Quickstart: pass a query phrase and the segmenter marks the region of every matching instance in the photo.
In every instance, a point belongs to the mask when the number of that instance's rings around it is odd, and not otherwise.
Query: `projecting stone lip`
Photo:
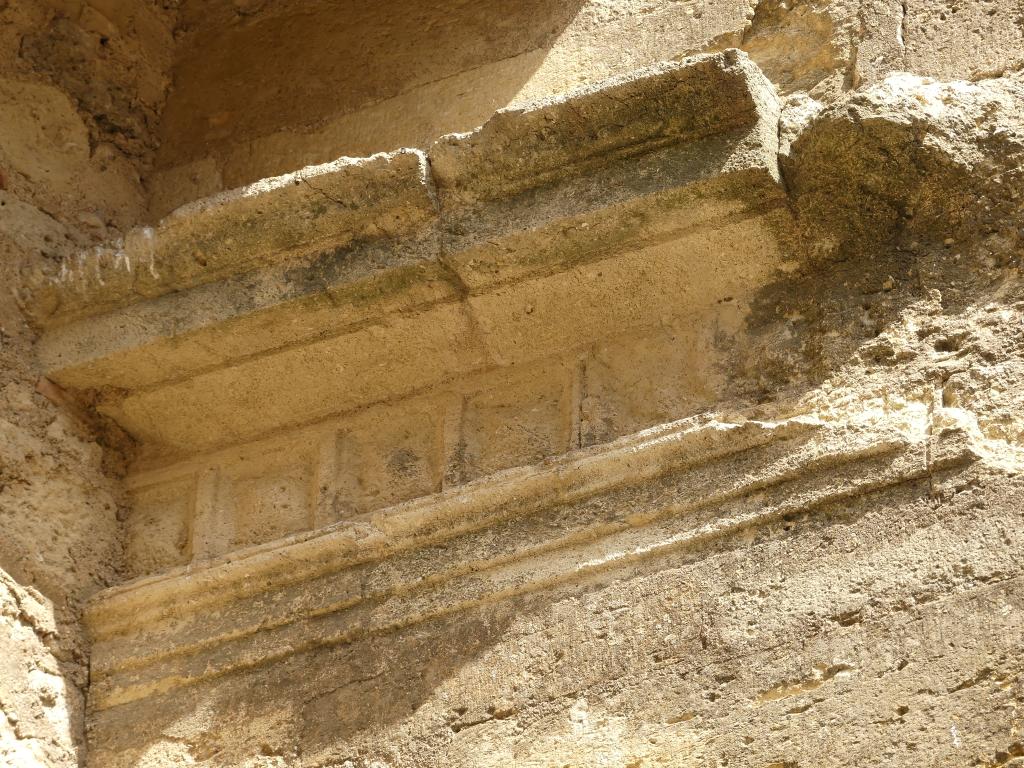
[[[813,418],[796,418],[777,423],[752,420],[720,421],[710,416],[697,416],[657,426],[593,448],[580,449],[536,465],[513,468],[430,496],[423,497],[318,530],[305,532],[136,580],[105,590],[90,603],[87,619],[95,626],[126,628],[145,616],[147,607],[162,614],[175,605],[190,612],[201,606],[196,601],[221,599],[210,587],[236,583],[264,589],[268,584],[293,581],[333,566],[318,555],[325,553],[336,559],[332,565],[349,565],[361,559],[377,559],[392,549],[401,549],[403,537],[413,546],[423,546],[425,534],[449,539],[470,525],[483,525],[510,514],[527,514],[539,505],[563,503],[627,483],[639,483],[679,466],[727,455],[779,439],[813,433],[823,426]],[[289,548],[294,556],[282,569],[281,551]],[[353,547],[364,552],[354,556]]]
[[[347,643],[365,635],[385,633],[473,606],[512,598],[689,548],[699,551],[722,537],[773,524],[789,516],[809,513],[822,505],[924,477],[936,469],[934,440],[923,434],[840,426],[809,419],[733,423],[699,417],[641,432],[608,445],[487,478],[460,489],[395,507],[310,537],[294,537],[205,564],[120,586],[95,596],[85,617],[94,641],[91,698],[94,708],[106,709],[225,674],[261,666],[313,648]],[[973,460],[970,451],[957,449],[942,459],[942,466]]]
[[[57,274],[32,274],[27,290],[26,311],[39,327],[53,327],[309,254],[354,247],[364,242],[420,239],[442,223],[437,203],[450,214],[461,206],[507,197],[589,172],[595,167],[737,130],[756,128],[755,134],[738,139],[733,161],[718,170],[761,169],[777,180],[773,131],[778,108],[771,85],[742,52],[730,51],[651,66],[554,99],[500,112],[475,132],[443,137],[430,150],[430,157],[416,149],[402,149],[365,158],[345,158],[268,179],[182,206],[155,227],[135,230],[121,243],[88,251],[61,265]],[[437,258],[438,242],[422,243],[422,259]]]
[[[444,210],[508,199],[526,191],[586,174],[613,161],[637,157],[676,144],[692,143],[754,126],[763,127],[766,134],[748,136],[735,147],[732,168],[727,163],[721,171],[760,167],[778,179],[771,125],[757,126],[765,118],[775,117],[778,108],[773,88],[743,52],[733,49],[720,54],[697,56],[678,62],[664,62],[578,90],[565,97],[535,102],[518,108],[500,110],[480,128],[471,132],[444,136],[432,145],[429,155],[433,175]]]
[[[397,239],[430,226],[435,214],[435,206],[425,180],[426,157],[422,152],[410,148],[363,158],[345,158],[256,183],[183,206],[166,217],[156,228],[133,229],[125,241],[87,251],[60,266],[56,275],[36,275],[25,306],[31,318],[43,327],[56,326],[178,291],[182,291],[314,251],[343,247],[353,248],[368,240]]]
[[[36,318],[45,328],[38,351],[47,376],[66,389],[100,391],[99,410],[156,453],[181,454],[234,444],[415,392],[485,370],[521,364],[590,344],[610,326],[625,331],[655,326],[669,317],[698,315],[724,296],[741,300],[785,266],[777,235],[791,224],[777,172],[778,105],[772,85],[742,53],[728,52],[659,65],[556,99],[501,113],[472,134],[443,137],[428,153],[407,150],[310,168],[191,205],[169,216],[154,233],[134,235],[144,266],[115,255],[88,260],[70,277],[38,283]],[[560,312],[568,297],[577,308],[571,318]]]

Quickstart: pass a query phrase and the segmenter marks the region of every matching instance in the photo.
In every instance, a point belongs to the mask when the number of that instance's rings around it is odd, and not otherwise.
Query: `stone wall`
[[[119,461],[95,443],[90,418],[77,418],[78,409],[61,410],[36,390],[40,372],[33,349],[34,335],[19,310],[22,282],[28,275],[124,233],[144,217],[146,202],[141,179],[156,149],[156,120],[167,91],[174,9],[150,2],[41,2],[16,0],[0,4],[0,283],[0,531],[0,765],[22,768],[77,766],[84,760],[84,693],[88,680],[88,649],[79,624],[81,605],[89,595],[119,579],[122,549],[119,516],[124,508],[124,494],[110,471]]]
[[[1024,15],[1011,0],[816,0],[427,4],[0,1],[0,468],[0,766],[404,767],[513,765],[1014,765],[1022,760],[1020,467],[1024,465],[1020,175]],[[771,112],[748,137],[738,91],[699,101],[680,94],[621,98],[639,66],[665,74],[693,53],[744,49],[772,84],[754,101]],[[251,181],[245,187],[160,218],[181,203]],[[404,146],[417,150],[334,163],[335,158]],[[79,626],[84,603],[92,648]]]
[[[737,323],[751,294],[784,265],[776,231],[789,225],[776,168],[778,102],[771,86],[749,61],[732,52],[639,71],[600,88],[498,114],[476,133],[440,140],[426,156],[412,151],[309,169],[180,211],[146,237],[131,241],[124,252],[96,256],[33,286],[34,319],[46,329],[40,345],[50,378],[67,388],[106,390],[95,405],[142,444],[128,481],[139,502],[129,517],[132,558],[159,566],[179,565],[372,512],[376,509],[652,426],[715,403],[722,388],[712,339]],[[255,282],[262,283],[259,303],[233,301]],[[362,233],[336,243],[342,231]],[[642,350],[648,360],[625,362]]]
[[[695,378],[716,388],[703,404],[681,396],[686,379],[672,370],[662,349],[636,337],[609,345],[625,396],[650,407],[654,392],[672,392],[660,422],[695,407],[705,414],[607,441],[646,423],[625,421],[577,448],[563,411],[536,406],[601,388],[572,382],[573,365],[517,370],[551,392],[483,423],[484,444],[512,450],[517,428],[537,439],[556,426],[562,444],[504,458],[519,465],[570,448],[569,454],[455,484],[416,500],[380,499],[380,509],[123,585],[92,601],[88,622],[96,639],[91,694],[93,759],[103,766],[159,765],[166,758],[220,766],[753,765],[1008,765],[1021,757],[1019,472],[1024,454],[1017,396],[1021,380],[1021,113],[1024,91],[1020,75],[947,85],[901,74],[843,98],[781,137],[787,219],[755,234],[776,239],[795,262],[755,259],[769,271],[728,301],[707,290],[710,306],[741,305],[739,325],[713,334],[685,366],[708,365]],[[388,426],[442,441],[438,411],[362,411],[375,447],[387,441]],[[490,176],[472,175],[472,195],[515,187],[516,169],[538,166],[511,141]],[[323,465],[264,486],[233,485],[284,514],[296,507],[281,496],[290,477],[301,492],[317,493]],[[601,89],[545,109],[601,135]],[[338,435],[359,435],[342,421],[326,434],[330,466],[352,470],[361,462]],[[664,265],[641,284],[614,279],[627,303],[645,306],[670,272]],[[582,307],[548,301],[552,314],[530,337],[574,328]],[[274,454],[287,463],[323,443],[300,434]],[[235,505],[235,522],[262,537],[269,510],[247,516]],[[509,375],[479,382],[487,400],[500,402]],[[274,474],[251,453],[234,461],[260,480]],[[685,264],[690,245],[669,237],[667,251]],[[500,117],[504,137],[534,113]],[[640,126],[653,101],[639,99],[630,125]],[[687,316],[681,328],[715,327],[710,317]],[[614,318],[616,303],[606,296],[592,305]],[[636,274],[658,257],[641,246]],[[561,188],[565,176],[540,175],[541,184]],[[619,161],[586,164],[583,178]],[[644,161],[628,154],[624,167],[643,170]],[[600,369],[593,351],[581,370]],[[468,425],[481,416],[461,406]]]
[[[188,13],[175,77],[179,84],[169,103],[158,167],[150,180],[154,215],[162,215],[188,200],[344,155],[358,156],[405,147],[425,147],[443,133],[472,130],[497,109],[547,97],[655,62],[733,46],[746,50],[784,92],[803,91],[822,99],[833,98],[847,88],[875,84],[891,71],[909,71],[942,79],[989,77],[1024,63],[1020,10],[1011,2],[953,2],[949,0],[587,0],[459,5],[416,2],[371,6],[322,2],[295,5],[263,1],[205,4]],[[255,97],[245,85],[255,79],[262,85]],[[274,43],[292,39],[302,52]]]
[[[713,403],[713,365],[701,355],[711,350],[704,331],[695,335],[683,322],[718,324],[721,320],[691,316],[661,330],[606,339],[589,350],[474,376],[417,397],[360,409],[352,415],[326,419],[310,427],[174,463],[135,471],[127,482],[132,494],[125,566],[134,574],[154,573],[241,548],[352,519],[506,469],[526,465],[668,421],[676,414],[698,412]],[[634,353],[643,357],[634,366],[624,364]]]

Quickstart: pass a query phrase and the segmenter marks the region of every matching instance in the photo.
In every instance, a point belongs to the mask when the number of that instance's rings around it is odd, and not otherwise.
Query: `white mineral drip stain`
[[[957,728],[954,723],[950,728],[950,732],[952,739],[953,746],[956,748],[960,748],[962,745],[961,739]]]
[[[110,279],[120,274],[132,275],[136,264],[141,262],[147,266],[150,274],[155,280],[159,278],[156,263],[155,233],[152,227],[143,227],[133,231],[127,238],[119,238],[107,244],[86,248],[62,260],[55,275],[49,278],[51,282],[64,286],[68,291],[87,292],[90,286],[106,286]]]
[[[116,244],[116,249],[114,255],[113,265],[114,269],[121,269],[130,274],[132,271],[131,260],[129,255],[125,248],[123,239],[119,239]]]
[[[71,284],[80,283],[84,283],[86,279],[86,271],[88,264],[88,256],[87,252],[79,252],[75,258],[70,268],[64,272],[64,281]]]
[[[140,227],[133,232],[133,239],[129,246],[128,250],[135,252],[136,258],[139,262],[147,265],[150,275],[155,279],[160,278],[155,263],[156,256],[155,241],[155,233],[152,227]]]
[[[93,249],[93,267],[96,280],[99,285],[104,285],[105,283],[103,279],[103,258],[107,251],[99,246],[95,246]]]
[[[146,227],[143,231],[144,241],[147,245],[148,267],[153,278],[159,277],[155,264],[155,251],[154,232],[152,228]]]

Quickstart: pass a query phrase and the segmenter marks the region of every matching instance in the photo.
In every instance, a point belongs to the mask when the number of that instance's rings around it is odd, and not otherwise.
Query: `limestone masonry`
[[[0,0],[0,691],[0,768],[576,768],[890,766],[1024,766],[1024,4],[1013,0],[535,0],[467,3],[337,0]]]

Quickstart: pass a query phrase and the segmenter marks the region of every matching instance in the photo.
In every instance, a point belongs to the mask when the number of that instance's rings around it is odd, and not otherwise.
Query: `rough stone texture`
[[[685,546],[646,569],[631,565],[552,590],[429,620],[387,636],[298,652],[277,664],[127,705],[147,728],[127,738],[119,708],[95,714],[99,765],[157,764],[171,755],[201,764],[312,765],[630,765],[801,764],[833,759],[840,743],[850,764],[885,762],[902,765],[995,764],[1020,751],[1014,710],[1020,699],[1020,591],[1008,572],[1021,548],[1015,523],[1019,489],[1000,487],[1006,507],[987,505],[971,492],[936,507],[925,480],[883,499],[874,494],[735,535],[694,555]],[[250,695],[253,690],[278,690],[274,701]],[[786,533],[798,525],[804,529],[797,540]]]
[[[119,515],[125,508],[123,490],[108,472],[120,461],[94,442],[95,420],[77,405],[60,411],[50,400],[64,400],[56,390],[43,386],[50,399],[36,391],[39,372],[32,344],[34,338],[18,307],[23,277],[123,233],[143,219],[147,204],[141,179],[157,146],[156,119],[166,95],[172,43],[173,9],[147,0],[79,2],[74,0],[0,2],[0,342],[0,765],[16,768],[70,768],[84,763],[83,698],[88,679],[88,647],[79,626],[80,605],[91,593],[118,580],[122,557]]]
[[[948,85],[899,74],[820,110],[796,101],[782,146],[782,168],[793,217],[761,232],[789,248],[797,263],[775,266],[752,293],[714,302],[743,306],[733,330],[707,337],[704,407],[728,413],[663,426],[610,443],[588,418],[621,405],[591,382],[615,377],[615,348],[638,368],[649,349],[654,368],[640,377],[655,393],[673,385],[662,336],[603,344],[588,357],[483,384],[461,418],[491,410],[499,415],[453,453],[484,476],[428,497],[342,520],[320,534],[304,533],[111,590],[93,602],[89,619],[93,634],[92,741],[99,765],[149,765],[173,757],[203,765],[804,765],[843,755],[843,764],[1006,765],[1020,758],[1020,513],[1021,423],[1012,393],[1021,376],[1020,175],[1022,82],[1019,76]],[[514,229],[518,189],[500,168],[454,199],[484,216],[499,194]],[[690,406],[640,390],[634,402],[657,423]],[[583,447],[561,458],[495,475],[485,473],[574,447]],[[504,464],[479,463],[486,442],[514,455]],[[292,460],[313,440],[301,438],[275,455]],[[577,403],[578,416],[544,408],[568,397]],[[499,162],[529,169],[512,147]],[[573,314],[561,313],[551,327],[571,329]],[[570,431],[552,444],[544,425]],[[446,166],[437,164],[439,194],[445,194]],[[253,690],[278,691],[273,700],[251,698]],[[417,424],[409,412],[382,421]],[[438,474],[426,466],[425,489]],[[630,289],[641,304],[648,288]]]
[[[1021,529],[1024,158],[1024,10],[1016,0],[816,0],[358,4],[263,2],[172,3],[0,1],[0,369],[0,765],[396,768],[410,766],[1007,766],[1024,762]],[[256,182],[131,229],[201,196]],[[699,78],[677,79],[704,51]],[[84,601],[92,647],[77,623]]]
[[[84,689],[87,675],[83,655],[68,648],[48,601],[36,590],[20,586],[5,573],[0,572],[0,644],[2,680],[4,684],[0,689],[0,764],[7,766],[50,766],[78,764],[84,713]]]
[[[169,105],[158,171],[150,178],[154,213],[161,215],[190,199],[344,155],[361,156],[405,146],[426,147],[440,134],[474,129],[498,108],[551,96],[656,62],[734,46],[746,50],[784,92],[803,91],[824,99],[836,98],[847,89],[877,83],[890,72],[904,70],[945,79],[989,77],[1024,64],[1024,36],[1020,4],[1014,0],[715,0],[534,0],[509,6],[495,2],[458,5],[406,1],[368,7],[323,2],[305,3],[300,10],[284,1],[185,3],[186,28],[176,78],[180,83]],[[308,54],[266,59],[268,39],[298,39]],[[244,82],[255,71],[263,78],[261,109],[247,109]],[[481,24],[488,16],[502,21]]]
[[[746,58],[719,53],[647,70],[559,100],[499,113],[476,133],[443,138],[426,156],[410,152],[304,170],[176,213],[154,233],[135,233],[151,252],[146,262],[130,242],[124,253],[92,255],[57,270],[32,290],[39,323],[50,327],[41,343],[48,376],[67,388],[119,388],[99,401],[99,408],[145,445],[152,461],[161,449],[187,455],[426,391],[450,392],[453,379],[568,354],[585,354],[586,345],[613,336],[650,334],[652,327],[710,311],[721,298],[749,293],[783,262],[769,231],[786,217],[776,179],[777,103],[770,85]],[[466,425],[472,430],[480,394],[508,372],[456,387],[469,397]],[[735,246],[744,238],[764,245],[745,253]],[[557,307],[572,300],[578,311],[566,318]],[[712,263],[715,272],[696,282],[694,273]],[[118,308],[142,293],[157,299]],[[662,284],[651,287],[643,276],[660,272]],[[250,409],[272,403],[254,420]]]

